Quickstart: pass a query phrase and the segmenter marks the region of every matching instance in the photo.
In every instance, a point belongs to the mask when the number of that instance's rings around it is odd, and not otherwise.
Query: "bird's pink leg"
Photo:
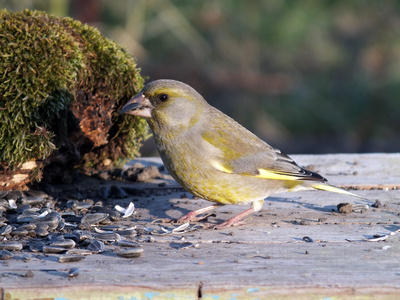
[[[243,223],[241,220],[243,218],[251,214],[256,211],[254,207],[252,205],[252,207],[241,213],[236,216],[233,217],[222,223],[211,227],[213,229],[223,229],[239,225]]]
[[[222,205],[218,204],[213,204],[213,205],[202,208],[195,210],[192,211],[178,219],[178,222],[195,222],[200,221],[208,217],[209,216],[197,217],[197,215],[204,213]]]

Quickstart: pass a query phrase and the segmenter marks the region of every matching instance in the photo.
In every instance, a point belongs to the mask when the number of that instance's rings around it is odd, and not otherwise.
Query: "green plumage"
[[[195,195],[210,201],[222,204],[236,204],[250,202],[256,203],[256,209],[260,209],[261,201],[272,194],[281,192],[312,189],[316,186],[322,190],[324,186],[331,187],[325,183],[326,179],[315,173],[302,169],[291,158],[270,146],[232,119],[207,103],[194,89],[183,83],[171,80],[157,80],[146,85],[140,95],[135,97],[120,111],[136,115],[146,115],[150,126],[153,132],[160,155],[166,167],[172,176],[187,190]],[[331,191],[343,190],[336,188],[325,188]]]

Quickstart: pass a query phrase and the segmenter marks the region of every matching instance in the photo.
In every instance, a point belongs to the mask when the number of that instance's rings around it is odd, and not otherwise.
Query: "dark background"
[[[166,0],[70,0],[0,0],[0,8],[15,11],[26,9],[37,9],[59,16],[69,16],[96,27],[106,36],[125,46],[135,56],[144,76],[151,80],[163,78],[176,79],[188,83],[204,96],[208,102],[232,117],[272,145],[287,153],[390,152],[398,152],[400,147],[400,1],[359,1],[281,0],[259,1],[229,0],[178,1]],[[144,149],[144,155],[154,155],[155,151],[150,141]]]

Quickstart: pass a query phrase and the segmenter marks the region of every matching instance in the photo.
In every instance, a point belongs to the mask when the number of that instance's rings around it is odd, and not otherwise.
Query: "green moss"
[[[142,88],[143,81],[133,56],[114,42],[102,36],[97,29],[70,18],[59,18],[40,12],[27,10],[15,13],[2,10],[0,16],[0,163],[14,168],[29,160],[43,160],[53,153],[55,149],[61,150],[63,146],[79,151],[83,159],[79,163],[89,165],[88,159],[96,168],[105,157],[113,161],[136,156],[142,140],[148,136],[145,120],[137,119],[133,122],[127,118],[118,115],[119,110],[125,102]],[[93,125],[102,128],[104,139],[93,140],[94,135],[81,120],[89,118],[105,126]],[[69,138],[73,132],[76,139]],[[91,143],[86,142],[91,139]]]

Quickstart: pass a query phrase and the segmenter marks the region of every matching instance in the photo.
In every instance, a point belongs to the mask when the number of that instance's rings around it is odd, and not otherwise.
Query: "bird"
[[[322,190],[364,198],[355,194],[327,183],[327,179],[316,173],[303,168],[287,155],[268,144],[224,113],[212,106],[192,87],[182,82],[169,79],[159,79],[146,84],[142,90],[122,107],[119,114],[128,114],[146,118],[154,137],[159,154],[170,175],[187,191],[196,196],[214,203],[209,206],[192,211],[180,218],[179,222],[190,222],[202,220],[199,215],[222,205],[252,203],[250,208],[220,224],[210,226],[214,229],[223,229],[242,224],[242,219],[255,212],[260,211],[266,198],[273,194],[306,190]]]

